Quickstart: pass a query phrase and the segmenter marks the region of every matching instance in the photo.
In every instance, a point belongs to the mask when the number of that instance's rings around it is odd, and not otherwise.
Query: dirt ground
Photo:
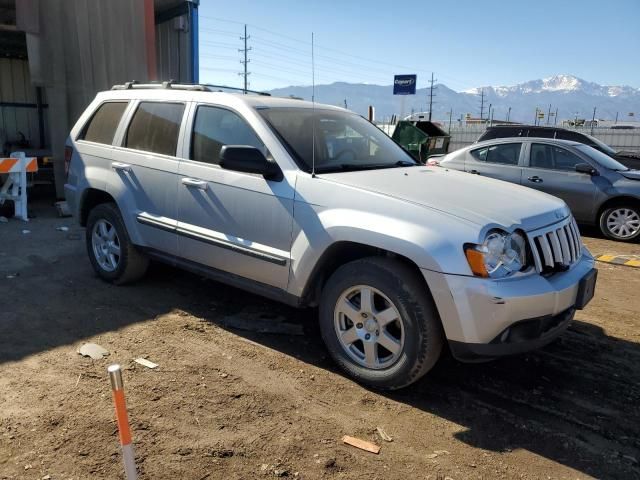
[[[418,384],[397,393],[381,394],[359,386],[338,372],[323,348],[313,310],[298,311],[169,267],[154,265],[145,280],[131,286],[115,287],[101,282],[92,271],[84,249],[83,231],[70,219],[57,219],[53,208],[45,203],[34,206],[35,219],[27,224],[14,220],[0,226],[0,479],[124,479],[106,366],[116,362],[122,365],[138,466],[141,479],[245,479],[282,477],[312,479],[531,479],[640,478],[640,269],[599,263],[599,282],[595,298],[560,339],[541,351],[483,364],[460,364],[447,356]],[[304,335],[271,334],[233,329],[227,325],[235,320],[304,327]],[[584,240],[594,254],[640,254],[640,246],[609,242],[586,230]],[[340,443],[344,434],[376,442],[383,448],[377,456]],[[99,362],[76,354],[78,346],[95,341],[111,353]],[[153,371],[132,361],[143,356],[160,365]],[[394,440],[385,443],[375,431],[381,426]],[[68,225],[69,232],[55,230]]]

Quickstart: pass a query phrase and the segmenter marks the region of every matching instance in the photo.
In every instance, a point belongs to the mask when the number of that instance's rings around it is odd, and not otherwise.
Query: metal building
[[[63,197],[64,165],[64,141],[73,124],[97,92],[126,81],[173,80],[184,82],[198,82],[198,0],[0,0],[0,147],[5,151],[24,150],[31,156],[52,157],[57,197]]]

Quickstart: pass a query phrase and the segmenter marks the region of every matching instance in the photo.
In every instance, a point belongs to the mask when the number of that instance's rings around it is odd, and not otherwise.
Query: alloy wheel
[[[108,272],[112,272],[116,270],[119,264],[121,255],[120,241],[115,228],[111,223],[104,219],[99,219],[94,225],[92,231],[92,247],[95,258],[100,268]]]
[[[361,366],[371,369],[381,369],[390,367],[399,359],[404,347],[404,332],[403,321],[397,308],[390,299],[377,289],[366,285],[357,285],[345,290],[339,297],[334,310],[334,325],[339,344],[352,360]]]

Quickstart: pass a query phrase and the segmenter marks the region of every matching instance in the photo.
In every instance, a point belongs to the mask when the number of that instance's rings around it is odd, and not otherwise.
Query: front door
[[[574,171],[577,164],[588,163],[572,152],[562,147],[550,144],[536,143],[530,143],[528,160],[522,174],[522,185],[542,191],[560,198],[566,202],[577,221],[592,221],[595,215],[595,198],[597,190],[591,175]]]
[[[293,215],[294,188],[284,179],[280,181],[267,180],[261,175],[225,170],[219,166],[219,153],[223,145],[249,145],[260,149],[268,155],[265,145],[240,115],[226,108],[203,104],[197,105],[192,115],[192,133],[185,141],[187,157],[181,161],[179,169],[178,255],[192,261],[285,290],[288,281]]]

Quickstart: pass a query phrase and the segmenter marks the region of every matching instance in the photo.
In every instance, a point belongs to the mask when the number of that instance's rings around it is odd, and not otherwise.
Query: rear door
[[[260,149],[269,157],[265,144],[240,114],[226,107],[208,104],[195,105],[189,116],[190,135],[185,138],[183,149],[184,157],[180,165],[180,180],[178,188],[178,243],[180,257],[284,290],[288,282],[293,215],[294,187],[284,178],[279,181],[266,179],[260,175],[222,169],[219,165],[220,149],[225,145],[248,145]]]
[[[135,223],[142,245],[168,253],[175,254],[177,250],[177,241],[175,233],[177,222],[177,206],[178,170],[179,160],[176,155],[180,139],[186,106],[186,102],[173,102],[140,100],[134,102],[129,111],[126,125],[123,129],[118,145],[113,151],[111,167],[117,174],[122,185],[127,193],[127,202],[120,206],[123,214],[129,217]]]
[[[558,197],[565,201],[578,221],[592,221],[595,215],[595,198],[597,189],[590,174],[575,172],[575,165],[581,163],[589,163],[584,159],[568,149],[556,145],[533,141],[527,150],[526,166],[523,170],[522,185],[542,191]]]
[[[467,154],[465,161],[465,171],[470,173],[494,178],[513,183],[520,183],[522,174],[521,159],[522,142],[511,142],[485,146],[470,150]]]

